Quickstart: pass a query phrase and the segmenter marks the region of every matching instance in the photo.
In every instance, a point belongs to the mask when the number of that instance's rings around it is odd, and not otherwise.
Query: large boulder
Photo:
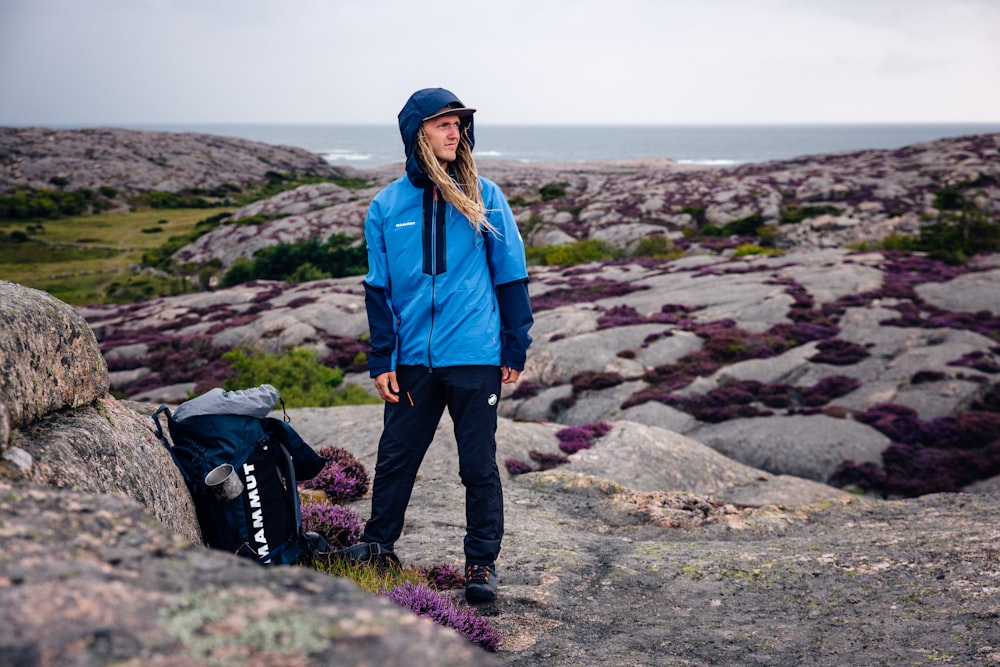
[[[143,405],[120,402],[110,396],[104,396],[91,404],[53,414],[22,429],[13,445],[30,455],[33,464],[28,475],[31,481],[50,487],[70,489],[80,492],[124,495],[140,503],[147,512],[175,533],[195,543],[201,543],[201,535],[193,503],[179,470],[165,447],[156,435],[154,423],[148,414],[142,414],[133,408],[143,409]]]
[[[45,292],[0,280],[0,365],[4,370],[4,382],[0,386],[0,403],[6,404],[10,412],[12,428],[20,428],[47,414],[64,408],[85,405],[106,394],[110,386],[108,370],[93,332],[85,319],[74,309]]]

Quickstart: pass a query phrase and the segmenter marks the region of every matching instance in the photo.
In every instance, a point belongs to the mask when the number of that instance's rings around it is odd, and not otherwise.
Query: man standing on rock
[[[524,366],[532,321],[524,245],[507,200],[497,184],[479,176],[471,153],[474,145],[473,114],[452,92],[438,87],[413,92],[397,117],[406,155],[406,174],[383,189],[371,202],[365,225],[369,267],[364,283],[371,341],[368,367],[379,395],[385,401],[384,428],[379,444],[370,517],[353,558],[390,554],[403,529],[404,516],[418,470],[446,407],[453,420],[458,449],[460,478],[466,490],[465,595],[470,602],[489,601],[497,596],[496,562],[504,529],[501,481],[496,459],[497,408],[502,384],[517,383]]]

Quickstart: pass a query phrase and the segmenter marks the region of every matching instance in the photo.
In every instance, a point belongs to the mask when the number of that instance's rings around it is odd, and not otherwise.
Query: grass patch
[[[47,292],[71,305],[82,305],[128,301],[134,296],[144,298],[183,291],[183,278],[155,278],[137,271],[144,254],[156,250],[174,237],[193,233],[198,222],[207,217],[232,210],[227,208],[204,209],[143,210],[130,212],[110,212],[45,221],[43,225],[20,222],[0,222],[0,274],[7,280]],[[131,283],[137,289],[123,289]],[[163,233],[148,233],[155,228]]]
[[[330,575],[348,578],[362,589],[375,594],[390,590],[405,583],[418,584],[427,582],[424,577],[416,567],[375,567],[365,564],[353,563],[345,559],[331,558],[317,558],[314,564],[315,569]]]

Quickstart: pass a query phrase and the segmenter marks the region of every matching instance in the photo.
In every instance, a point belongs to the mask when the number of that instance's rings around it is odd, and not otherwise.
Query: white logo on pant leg
[[[488,398],[488,404],[491,406],[496,405],[498,401],[498,396],[495,394],[491,394]]]

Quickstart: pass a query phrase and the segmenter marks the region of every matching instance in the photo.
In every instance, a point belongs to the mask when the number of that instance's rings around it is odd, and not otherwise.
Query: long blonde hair
[[[489,222],[482,194],[482,190],[477,168],[472,156],[467,137],[468,126],[462,128],[462,137],[457,146],[455,161],[451,163],[454,171],[454,178],[443,168],[433,151],[422,127],[418,130],[416,146],[417,157],[426,174],[437,187],[445,201],[451,204],[465,216],[476,231],[480,233],[498,233],[497,229]]]

